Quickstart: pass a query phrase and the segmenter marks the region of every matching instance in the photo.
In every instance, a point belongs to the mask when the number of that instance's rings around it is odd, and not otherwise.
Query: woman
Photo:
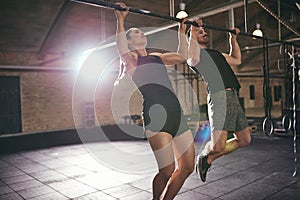
[[[176,195],[189,175],[193,172],[194,166],[194,160],[195,154],[192,134],[185,120],[178,100],[172,88],[165,65],[172,65],[181,63],[186,60],[177,53],[154,53],[148,54],[146,50],[147,39],[142,31],[137,28],[131,28],[125,34],[124,25],[124,21],[129,12],[127,6],[123,3],[116,3],[120,6],[126,8],[126,11],[121,11],[115,10],[117,21],[117,36],[116,41],[123,68],[122,66],[119,78],[125,71],[131,75],[132,79],[137,86],[143,97],[143,116],[146,134],[150,145],[154,153],[159,169],[153,180],[153,199],[156,200],[162,199],[166,200],[173,199]],[[182,22],[179,32],[184,33],[185,27]],[[185,40],[183,41],[179,50],[186,48]],[[175,171],[175,165],[174,154],[179,165]],[[185,37],[181,34],[180,38]]]

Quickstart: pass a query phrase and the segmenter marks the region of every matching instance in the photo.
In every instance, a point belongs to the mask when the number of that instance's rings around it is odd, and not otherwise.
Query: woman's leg
[[[178,163],[178,167],[176,170],[172,175],[168,183],[165,195],[163,199],[166,200],[171,200],[177,195],[188,176],[192,173],[194,169],[194,165],[195,151],[193,137],[191,131],[189,130],[173,139],[173,149]]]
[[[165,132],[155,133],[148,130],[146,132],[148,139],[150,145],[154,153],[157,163],[158,163],[159,171],[154,178],[152,183],[153,197],[154,200],[159,200],[162,194],[165,189],[167,184],[175,169],[174,152],[173,153],[172,140],[172,136],[168,133]]]

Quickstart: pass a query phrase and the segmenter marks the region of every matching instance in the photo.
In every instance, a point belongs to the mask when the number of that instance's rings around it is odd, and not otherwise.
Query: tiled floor
[[[8,199],[15,200],[21,199],[40,200],[58,200],[68,199],[85,200],[89,199],[112,200],[146,200],[151,199],[151,182],[155,169],[155,163],[147,141],[122,141],[124,142],[100,143],[81,145],[71,145],[19,152],[17,153],[0,155],[0,200]],[[293,143],[293,137],[267,137],[257,133],[253,138],[252,145],[216,160],[208,174],[206,183],[202,183],[195,172],[190,176],[175,199],[180,200],[208,200],[212,199],[221,200],[258,200],[262,199],[271,200],[293,200],[300,199],[300,178],[299,171],[296,177],[292,176],[296,166],[300,170],[299,163],[295,164],[294,160]],[[202,149],[202,144],[196,143],[197,150]]]

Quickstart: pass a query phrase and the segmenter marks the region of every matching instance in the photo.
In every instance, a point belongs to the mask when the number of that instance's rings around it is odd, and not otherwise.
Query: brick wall
[[[16,76],[20,77],[20,87],[22,127],[22,132],[26,133],[47,131],[78,128],[86,127],[86,115],[85,104],[92,102],[94,105],[95,125],[109,125],[117,123],[120,118],[126,114],[122,108],[124,105],[124,96],[128,94],[128,90],[121,90],[113,86],[116,76],[116,71],[109,71],[106,77],[101,81],[97,80],[91,81],[92,77],[91,74],[81,73],[83,78],[78,77],[76,71],[53,71],[31,70],[14,70],[5,71],[1,70],[0,76]],[[128,108],[130,108],[130,114],[140,114],[142,101],[141,97],[136,90],[130,98]],[[113,105],[117,108],[113,110],[119,109],[117,116],[113,116],[112,109],[112,100],[119,103]],[[118,93],[117,99],[114,93]]]
[[[52,72],[30,71],[18,71],[14,72],[10,71],[5,72],[1,70],[0,75],[11,76],[20,76],[21,105],[22,125],[22,132],[31,132],[51,130],[73,128],[74,124],[72,116],[72,88],[75,75],[74,73],[66,72]]]
[[[106,72],[106,77],[89,84],[84,81],[78,81],[77,71],[20,71],[0,71],[1,76],[20,76],[22,127],[22,132],[33,132],[66,129],[71,129],[77,127],[86,127],[86,122],[84,105],[89,102],[94,103],[95,113],[95,125],[109,125],[119,123],[122,118],[127,115],[141,114],[142,104],[142,98],[130,80],[121,81],[118,87],[113,86],[117,73],[116,68],[113,67]],[[239,96],[244,97],[246,112],[254,108],[259,108],[262,117],[264,116],[263,109],[262,78],[239,78],[242,88]],[[189,114],[198,109],[192,108],[192,98],[197,99],[196,82],[193,82],[194,91],[190,91],[187,80],[179,81],[177,86],[179,98],[184,110],[188,112],[184,114]],[[206,86],[200,78],[199,85],[199,104],[206,104]],[[250,85],[255,85],[255,99],[250,101],[249,90]],[[273,93],[273,86],[282,84],[279,80],[275,79],[271,81],[272,91]],[[280,106],[280,102],[273,102],[273,105]],[[86,79],[92,79],[91,75],[87,75]],[[172,80],[174,88],[175,86],[174,80]],[[183,70],[180,67],[178,71]],[[196,106],[196,100],[193,105]],[[284,96],[284,89],[282,93]]]

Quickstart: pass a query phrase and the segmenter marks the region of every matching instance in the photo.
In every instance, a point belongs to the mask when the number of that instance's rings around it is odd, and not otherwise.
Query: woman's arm
[[[115,14],[117,19],[116,40],[117,47],[119,55],[120,55],[121,59],[127,67],[133,63],[133,56],[129,48],[128,49],[128,44],[125,31],[124,24],[125,19],[129,12],[128,7],[123,3],[115,3],[120,6],[127,9],[124,11],[115,10]]]
[[[169,52],[171,53],[151,53],[151,55],[155,55],[160,57],[162,61],[165,65],[173,65],[182,63],[186,61],[185,57],[184,59],[180,54],[173,52]]]
[[[229,65],[234,66],[240,65],[241,63],[242,58],[240,49],[239,45],[237,41],[237,36],[240,32],[241,31],[237,28],[235,28],[236,34],[234,34],[230,33],[229,44],[230,42],[230,53],[228,54],[223,53],[223,55],[228,63]]]

